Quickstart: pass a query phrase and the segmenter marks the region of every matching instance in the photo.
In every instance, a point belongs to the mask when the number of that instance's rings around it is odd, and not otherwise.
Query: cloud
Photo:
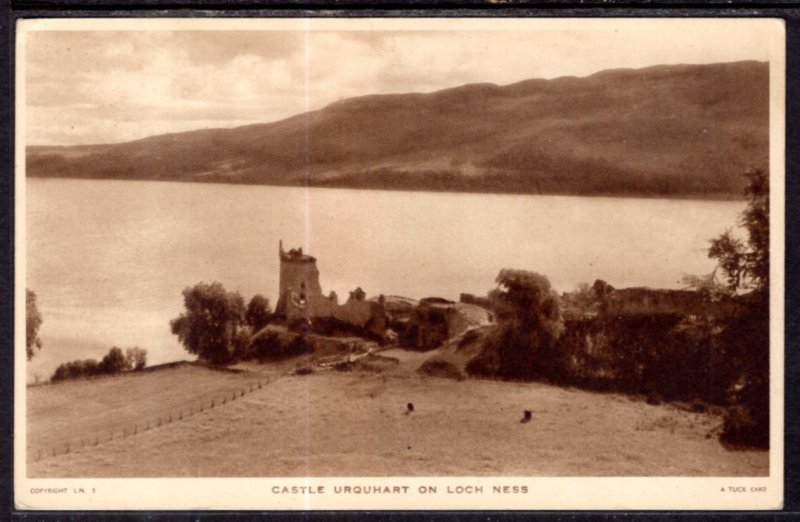
[[[701,23],[689,21],[670,31],[655,31],[647,24],[627,24],[621,29],[609,29],[410,31],[157,31],[33,31],[26,33],[26,138],[29,144],[67,144],[123,141],[160,133],[215,126],[220,127],[274,121],[348,97],[377,93],[427,92],[469,83],[488,82],[503,85],[535,77],[548,78],[565,75],[584,76],[605,68],[638,67],[664,63],[701,63],[747,59],[767,59],[766,44],[758,34],[742,36],[733,26],[711,31]]]

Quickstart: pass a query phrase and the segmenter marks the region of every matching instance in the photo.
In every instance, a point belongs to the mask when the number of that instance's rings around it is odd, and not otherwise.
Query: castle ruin
[[[279,297],[275,311],[277,315],[285,317],[288,323],[303,319],[313,326],[316,319],[331,319],[364,329],[371,333],[382,336],[386,331],[387,318],[383,298],[376,301],[366,300],[366,294],[360,287],[351,292],[347,302],[340,305],[336,293],[332,292],[327,296],[323,294],[319,280],[319,271],[314,257],[303,253],[302,248],[292,249],[286,252],[281,241],[279,245],[280,270],[279,275]]]

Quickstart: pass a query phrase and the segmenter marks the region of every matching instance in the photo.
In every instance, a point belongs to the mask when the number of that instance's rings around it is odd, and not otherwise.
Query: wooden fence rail
[[[237,391],[221,393],[221,401],[216,399],[206,399],[199,403],[195,403],[159,415],[155,418],[146,418],[123,427],[121,431],[113,431],[81,437],[77,441],[73,439],[57,444],[41,445],[34,448],[29,445],[27,453],[27,462],[38,462],[48,458],[75,453],[107,443],[113,442],[115,438],[124,440],[130,437],[139,435],[150,430],[169,425],[208,411],[253,392],[261,389],[270,381],[260,380],[254,383],[249,383]]]

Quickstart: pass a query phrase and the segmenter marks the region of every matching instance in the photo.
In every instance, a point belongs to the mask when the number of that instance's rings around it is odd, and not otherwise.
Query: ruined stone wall
[[[299,295],[303,292],[307,297],[314,296],[321,296],[322,292],[319,280],[319,273],[315,261],[303,260],[282,260],[280,264],[280,284],[279,291],[281,296],[285,295],[289,290]]]
[[[322,296],[322,292],[319,280],[319,274],[314,257],[303,254],[302,249],[292,250],[285,252],[281,243],[279,247],[280,270],[279,277],[279,295],[276,313],[283,315],[288,315],[290,294],[294,294],[301,300],[310,301]]]
[[[331,315],[336,319],[345,322],[361,326],[365,326],[372,318],[379,316],[382,310],[378,303],[367,301],[362,301],[350,300],[343,305],[334,308]]]
[[[667,314],[702,315],[714,310],[722,312],[728,310],[732,305],[732,299],[724,299],[719,302],[711,303],[708,297],[697,291],[641,288],[626,288],[622,289],[616,289],[611,292],[603,309],[603,313],[613,315],[644,314]]]
[[[316,258],[303,254],[301,249],[285,252],[280,245],[280,295],[276,313],[283,315],[290,321],[303,318],[313,322],[313,318],[332,318],[351,325],[369,329],[373,333],[382,336],[388,323],[383,299],[376,302],[365,300],[365,293],[359,288],[353,291],[347,302],[340,305],[337,296],[333,293],[329,296],[323,295],[319,280],[319,272],[316,265]]]

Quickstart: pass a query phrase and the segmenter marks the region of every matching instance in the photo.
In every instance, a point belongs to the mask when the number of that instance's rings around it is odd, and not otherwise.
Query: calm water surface
[[[201,281],[218,281],[248,298],[259,292],[275,303],[278,284],[278,239],[288,248],[300,246],[317,257],[323,291],[334,290],[343,298],[358,285],[371,295],[382,293],[413,297],[438,296],[457,299],[461,292],[486,294],[502,267],[529,269],[545,274],[559,292],[572,290],[580,283],[602,278],[614,286],[679,287],[682,275],[709,272],[714,265],[705,254],[708,240],[734,224],[745,203],[680,200],[395,192],[153,182],[48,179],[32,179],[27,182],[27,286],[36,291],[44,321],[41,332],[45,347],[29,364],[29,379],[48,379],[57,363],[78,358],[99,357],[113,345],[124,347],[137,345],[148,350],[151,364],[189,357],[169,330],[168,320],[182,312],[182,289]]]

